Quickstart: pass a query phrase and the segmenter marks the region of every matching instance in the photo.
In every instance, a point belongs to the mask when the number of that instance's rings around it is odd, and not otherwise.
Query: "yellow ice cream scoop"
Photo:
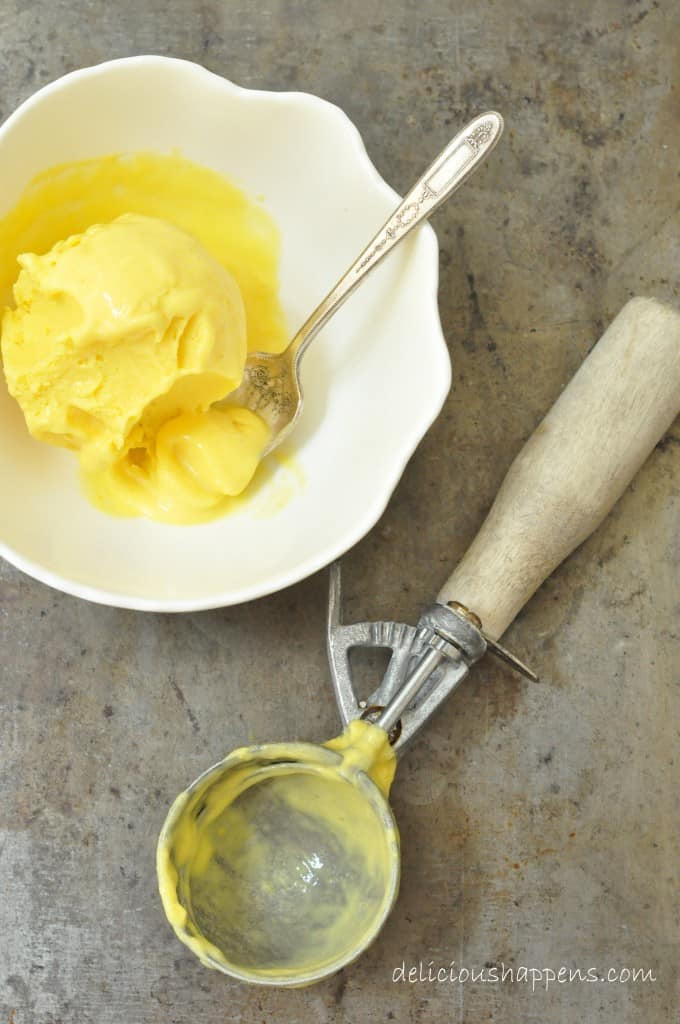
[[[15,308],[7,311],[3,320],[2,345],[4,368],[11,393],[19,402],[33,436],[77,450],[86,470],[108,466],[136,442],[141,442],[173,411],[182,409],[188,401],[196,409],[209,405],[239,383],[246,357],[246,326],[241,294],[232,276],[190,235],[164,220],[127,213],[109,224],[96,224],[83,233],[59,242],[45,255],[24,254],[19,257],[21,271],[14,287]]]
[[[677,414],[680,401],[680,315],[653,300],[632,299],[599,342],[512,465],[486,521],[473,544],[417,627],[395,622],[341,624],[339,569],[332,572],[329,608],[328,645],[336,697],[346,731],[323,746],[301,743],[261,745],[239,749],[204,774],[173,803],[158,842],[157,865],[162,904],[176,933],[205,963],[239,979],[265,985],[302,986],[324,978],[356,958],[376,936],[396,899],[400,875],[398,832],[387,800],[397,755],[488,650],[533,679],[532,673],[496,642],[548,574],[597,527]],[[351,681],[348,653],[357,646],[388,648],[392,653],[387,671],[377,690],[360,700]]]
[[[43,255],[28,253],[19,256],[21,270],[14,288],[15,307],[6,311],[2,323],[2,356],[9,390],[19,403],[33,437],[77,451],[86,487],[97,503],[122,514],[141,514],[177,522],[200,519],[229,495],[239,494],[250,481],[269,436],[263,421],[248,409],[213,411],[211,406],[234,390],[241,380],[247,352],[245,307],[236,280],[194,236],[163,219],[130,213],[59,242]]]

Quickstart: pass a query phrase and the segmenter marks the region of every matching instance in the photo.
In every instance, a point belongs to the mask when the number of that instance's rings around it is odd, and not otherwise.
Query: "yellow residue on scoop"
[[[34,437],[77,451],[86,493],[97,506],[115,515],[139,515],[174,523],[200,522],[223,514],[250,482],[269,437],[265,424],[249,410],[214,406],[239,384],[248,350],[282,351],[288,339],[277,293],[278,231],[266,212],[220,175],[175,155],[136,154],[101,158],[54,168],[38,176],[0,227],[0,300],[6,307],[0,336],[6,378]]]
[[[365,720],[356,719],[351,721],[340,735],[326,742],[324,746],[340,753],[343,757],[342,768],[343,772],[354,771],[362,771],[369,775],[387,798],[396,770],[396,755],[383,729],[377,727]]]
[[[223,966],[240,976],[289,984],[311,980],[357,953],[376,931],[395,898],[398,881],[398,835],[390,812],[371,779],[386,798],[397,762],[384,731],[366,722],[354,721],[341,736],[324,745],[340,755],[340,760],[329,762],[320,749],[304,744],[281,744],[237,750],[220,767],[175,801],[160,837],[157,854],[159,886],[165,912],[179,938],[208,966]]]

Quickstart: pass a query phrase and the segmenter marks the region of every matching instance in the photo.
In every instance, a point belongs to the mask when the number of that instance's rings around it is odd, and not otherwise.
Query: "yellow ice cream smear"
[[[30,432],[39,439],[77,452],[86,493],[99,508],[117,515],[139,515],[174,523],[197,523],[223,514],[250,483],[268,439],[266,424],[249,410],[214,406],[239,385],[248,350],[280,351],[288,340],[277,296],[278,231],[266,213],[220,175],[177,156],[139,154],[127,157],[107,157],[52,169],[35,180],[12,213],[0,222],[0,300],[6,305],[0,339],[7,385],[22,408]]]
[[[160,890],[165,912],[178,935],[207,966],[223,965],[247,978],[285,984],[312,979],[344,961],[371,939],[390,907],[398,884],[398,833],[381,795],[387,796],[397,761],[384,731],[366,722],[356,721],[326,746],[340,755],[340,760],[325,758],[320,750],[300,743],[234,751],[224,768],[176,800],[158,844],[157,863]]]

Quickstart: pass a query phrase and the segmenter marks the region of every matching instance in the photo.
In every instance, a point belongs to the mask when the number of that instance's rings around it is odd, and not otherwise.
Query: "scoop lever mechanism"
[[[598,527],[678,413],[680,389],[680,315],[675,308],[653,299],[639,297],[630,300],[609,327],[515,459],[478,534],[438,595],[438,602],[426,609],[415,627],[390,621],[342,625],[340,569],[334,566],[331,573],[328,622],[328,650],[337,701],[344,724],[362,715],[385,729],[397,751],[407,744],[487,650],[529,678],[534,674],[496,642],[549,574]],[[382,682],[366,701],[358,700],[352,683],[349,653],[354,646],[391,648],[392,655]]]
[[[439,706],[467,676],[470,669],[488,651],[503,660],[526,677],[535,681],[536,675],[502,646],[484,634],[479,618],[462,605],[452,601],[449,605],[435,603],[425,610],[416,626],[390,621],[381,621],[344,624],[341,617],[342,587],[340,564],[335,562],[330,571],[327,634],[328,655],[335,694],[343,725],[356,718],[369,718],[390,733],[394,748],[398,752],[406,746]],[[392,651],[386,672],[379,686],[365,699],[358,698],[352,679],[350,651],[356,648],[380,648]]]

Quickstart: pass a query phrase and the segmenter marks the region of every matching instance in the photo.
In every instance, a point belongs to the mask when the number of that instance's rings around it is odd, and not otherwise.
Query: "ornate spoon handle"
[[[503,131],[503,118],[496,112],[490,111],[476,117],[448,144],[409,192],[383,226],[365,248],[336,285],[302,326],[289,346],[298,361],[313,338],[357,286],[406,235],[425,220],[459,187],[494,148]]]

